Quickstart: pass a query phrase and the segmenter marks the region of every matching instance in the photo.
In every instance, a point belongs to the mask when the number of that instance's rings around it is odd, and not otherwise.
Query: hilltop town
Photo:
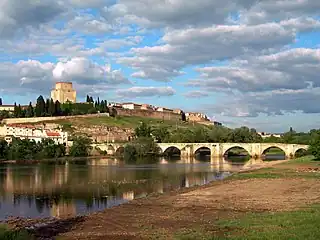
[[[17,109],[28,112],[32,108],[34,112],[37,104],[31,103],[28,105],[4,105],[1,100],[0,112],[6,112],[0,116],[9,116],[2,119],[3,126],[0,129],[0,135],[9,142],[15,137],[32,139],[38,141],[44,138],[50,138],[59,143],[67,144],[68,140],[68,132],[62,131],[61,120],[65,123],[69,121],[73,123],[79,123],[78,127],[79,133],[83,132],[87,132],[90,137],[96,142],[100,142],[108,140],[115,141],[125,141],[131,138],[133,131],[132,127],[126,126],[116,126],[113,124],[108,125],[102,124],[91,125],[89,126],[84,124],[85,121],[91,121],[92,118],[101,118],[110,116],[110,110],[116,112],[117,116],[126,117],[128,121],[135,121],[139,118],[139,121],[154,119],[157,121],[167,121],[168,125],[174,125],[181,121],[194,124],[211,125],[216,125],[221,126],[221,122],[211,121],[204,113],[186,112],[180,109],[171,109],[167,107],[161,107],[148,104],[142,104],[130,102],[119,103],[115,102],[108,102],[107,107],[108,111],[103,111],[89,112],[92,114],[85,114],[69,116],[68,114],[61,116],[50,115],[48,116],[40,116],[32,115],[32,117],[24,116],[25,117],[15,116]],[[65,105],[69,104],[88,108],[97,104],[97,102],[93,103],[92,97],[87,96],[86,101],[80,102],[77,101],[77,93],[71,82],[57,82],[50,95],[52,104],[59,102],[59,105]],[[77,124],[74,126],[73,133],[77,133]]]

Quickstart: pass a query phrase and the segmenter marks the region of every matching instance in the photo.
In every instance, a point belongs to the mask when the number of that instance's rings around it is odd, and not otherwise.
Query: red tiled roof
[[[25,128],[35,129],[37,128],[33,125],[29,124],[9,124],[6,126],[10,127]]]
[[[60,133],[56,132],[46,131],[47,136],[52,137],[60,137]]]

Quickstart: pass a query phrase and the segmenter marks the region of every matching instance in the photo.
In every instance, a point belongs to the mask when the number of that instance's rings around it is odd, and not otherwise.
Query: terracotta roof
[[[6,126],[11,127],[22,128],[26,128],[35,129],[37,128],[33,125],[27,124],[9,124]]]
[[[60,133],[56,132],[46,131],[46,135],[50,137],[60,137]]]

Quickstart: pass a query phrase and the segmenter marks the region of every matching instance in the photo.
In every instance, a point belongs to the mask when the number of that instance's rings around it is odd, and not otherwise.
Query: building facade
[[[55,85],[55,90],[54,88],[51,92],[51,97],[53,100],[54,101],[58,101],[61,103],[65,103],[69,101],[70,102],[75,103],[76,101],[76,90],[73,89],[73,86],[71,82],[57,82]]]
[[[60,130],[55,130],[36,127],[32,125],[20,125],[12,124],[10,125],[5,125],[1,127],[0,128],[0,136],[2,136],[7,142],[11,142],[13,137],[14,138],[25,139],[33,140],[37,142],[39,142],[43,140],[44,139],[51,139],[57,144],[62,144],[67,145],[68,141],[68,133]]]

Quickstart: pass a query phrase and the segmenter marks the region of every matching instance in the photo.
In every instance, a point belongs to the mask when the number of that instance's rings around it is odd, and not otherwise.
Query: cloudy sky
[[[244,125],[256,128],[260,131],[284,132],[291,126],[297,130],[302,131],[320,127],[320,0],[314,0],[171,0],[0,0],[0,62],[1,96],[7,105],[14,102],[27,103],[41,94],[47,97],[55,81],[72,81],[78,93],[78,100],[84,100],[87,94],[113,101],[130,101],[204,112],[213,120],[222,121],[226,126],[235,127]]]

